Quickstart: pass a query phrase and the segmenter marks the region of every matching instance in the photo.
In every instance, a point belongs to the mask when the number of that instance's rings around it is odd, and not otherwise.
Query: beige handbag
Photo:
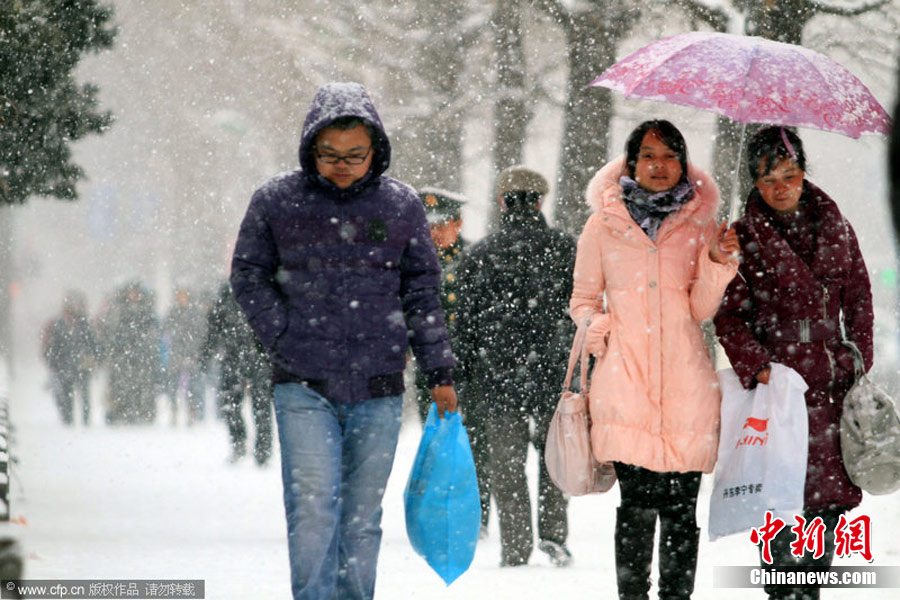
[[[590,439],[590,418],[588,408],[588,362],[584,342],[590,322],[589,317],[579,326],[574,339],[562,393],[549,427],[545,449],[545,461],[550,478],[559,489],[572,496],[606,492],[615,484],[616,476],[612,463],[599,463],[593,458]],[[580,392],[574,392],[570,389],[575,367],[580,362]]]

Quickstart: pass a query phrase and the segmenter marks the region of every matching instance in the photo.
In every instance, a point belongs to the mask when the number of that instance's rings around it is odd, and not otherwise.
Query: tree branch
[[[687,12],[689,16],[705,23],[711,27],[714,31],[721,32],[727,32],[730,21],[730,17],[721,9],[712,7],[699,0],[674,0],[674,3]],[[666,2],[667,4],[672,2]]]
[[[558,0],[530,0],[533,7],[544,12],[565,29],[567,30],[571,27],[572,15],[570,11]]]
[[[857,7],[839,7],[827,4],[818,0],[811,0],[810,4],[818,13],[842,16],[857,16],[880,8],[888,4],[890,0],[879,0],[869,3],[865,3]]]

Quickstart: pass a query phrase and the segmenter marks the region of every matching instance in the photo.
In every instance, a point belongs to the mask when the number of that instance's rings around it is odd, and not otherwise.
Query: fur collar
[[[624,156],[620,156],[610,162],[597,172],[591,180],[587,188],[586,197],[588,203],[594,212],[615,211],[621,210],[628,214],[622,199],[622,190],[618,183],[620,176],[624,173],[625,161]],[[704,171],[689,163],[688,170],[689,176],[695,187],[695,193],[691,200],[678,212],[681,217],[691,217],[699,221],[704,221],[715,218],[720,203],[719,190],[712,178]]]
[[[764,203],[757,190],[752,190],[743,216],[739,223],[745,226],[750,237],[759,249],[760,259],[782,280],[781,287],[792,287],[797,285],[797,280],[801,275],[810,271],[817,280],[844,280],[852,268],[852,250],[848,225],[837,205],[826,193],[808,181],[804,180],[803,200],[808,203],[809,215],[802,225],[813,230],[816,237],[816,252],[811,265],[807,265],[794,252],[772,224],[763,209]]]

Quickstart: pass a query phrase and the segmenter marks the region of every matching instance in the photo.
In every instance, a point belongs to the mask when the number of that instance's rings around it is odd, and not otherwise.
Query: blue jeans
[[[333,404],[303,384],[285,383],[274,386],[274,401],[281,452],[284,499],[288,530],[288,542],[294,600],[360,600],[373,598],[377,561],[381,538],[382,499],[392,466],[401,422],[402,395],[372,399],[351,405]]]

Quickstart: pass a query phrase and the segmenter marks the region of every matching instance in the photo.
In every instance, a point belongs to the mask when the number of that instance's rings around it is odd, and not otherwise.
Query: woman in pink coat
[[[736,273],[739,248],[735,232],[715,223],[719,197],[717,187],[708,175],[688,164],[686,146],[682,135],[668,120],[642,122],[628,137],[625,156],[609,163],[593,177],[586,194],[593,211],[579,239],[570,307],[573,319],[579,324],[590,317],[587,348],[596,357],[590,394],[593,451],[597,460],[614,462],[622,494],[614,536],[619,599],[648,598],[656,519],[660,519],[659,598],[689,598],[693,589],[699,534],[694,515],[701,473],[714,470],[718,439],[720,393],[700,324],[715,315],[726,287]]]

